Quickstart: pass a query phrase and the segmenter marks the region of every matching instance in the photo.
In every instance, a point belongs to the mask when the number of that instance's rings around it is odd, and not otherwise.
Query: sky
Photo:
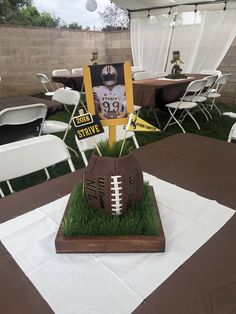
[[[85,6],[86,0],[33,0],[32,3],[37,8],[40,13],[44,11],[49,13],[57,17],[59,17],[67,24],[74,22],[76,22],[84,27],[88,26],[92,29],[101,29],[103,25],[102,21],[99,16],[98,12],[103,12],[105,7],[110,4],[110,0],[96,0],[97,4],[97,10],[94,12],[89,12]]]

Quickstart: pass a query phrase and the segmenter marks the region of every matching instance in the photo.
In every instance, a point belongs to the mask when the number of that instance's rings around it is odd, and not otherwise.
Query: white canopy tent
[[[121,8],[129,10],[130,16],[131,44],[134,66],[140,67],[149,72],[161,72],[165,71],[170,72],[171,66],[170,61],[172,57],[172,51],[179,50],[184,63],[182,67],[184,73],[198,73],[203,69],[216,69],[219,65],[225,55],[236,35],[236,1],[213,1],[207,2],[203,1],[173,0],[116,0],[112,1]]]

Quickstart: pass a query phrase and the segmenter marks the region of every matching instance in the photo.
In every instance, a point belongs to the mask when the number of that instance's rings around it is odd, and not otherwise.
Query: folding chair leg
[[[6,181],[9,189],[11,193],[14,193],[14,191],[8,179],[7,181]]]
[[[47,168],[44,168],[45,174],[46,172],[47,180],[47,181],[50,180],[50,176],[48,171]]]
[[[151,109],[154,114],[154,116],[155,118],[159,129],[161,129],[160,123],[158,117],[157,116],[154,108],[151,108]]]
[[[169,109],[168,107],[168,110],[170,114],[170,116],[171,116],[163,130],[164,132],[168,126],[169,126],[172,119],[174,119],[177,124],[178,124],[181,129],[183,133],[187,133],[186,132],[182,126],[179,122],[175,117],[176,116],[174,116],[177,110],[176,108],[172,114],[170,107]]]
[[[195,123],[198,129],[200,130],[200,126],[199,125],[193,116],[190,112],[190,111],[186,109],[186,111],[188,114],[192,119]]]
[[[67,148],[71,151],[78,157],[79,157],[78,153],[72,148],[71,147],[67,145]]]
[[[204,110],[201,106],[201,104],[198,105],[200,111],[202,112],[205,117],[207,122],[209,122],[208,116],[207,115]]]
[[[5,197],[5,196],[1,188],[0,189],[0,195],[2,198]]]

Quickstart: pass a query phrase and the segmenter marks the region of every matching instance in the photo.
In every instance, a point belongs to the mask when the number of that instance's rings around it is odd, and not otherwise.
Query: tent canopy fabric
[[[210,0],[212,1],[206,0],[144,0],[146,1],[140,0],[113,0],[112,2],[116,4],[118,7],[132,11],[138,10],[155,8],[181,5],[192,4],[206,3],[207,2],[212,3],[216,2],[217,3],[223,2],[225,1],[217,0]],[[234,2],[233,0],[229,0],[226,2]]]

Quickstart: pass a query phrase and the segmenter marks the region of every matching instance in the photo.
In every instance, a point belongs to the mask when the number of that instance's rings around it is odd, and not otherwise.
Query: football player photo
[[[97,86],[93,86],[93,93],[95,108],[95,112],[99,115],[100,119],[112,119],[123,118],[127,116],[126,97],[124,81],[123,77],[119,72],[123,71],[123,68],[120,69],[114,65],[106,65],[99,67],[100,73],[98,73],[99,78],[102,85]],[[119,75],[122,76],[119,79]]]

